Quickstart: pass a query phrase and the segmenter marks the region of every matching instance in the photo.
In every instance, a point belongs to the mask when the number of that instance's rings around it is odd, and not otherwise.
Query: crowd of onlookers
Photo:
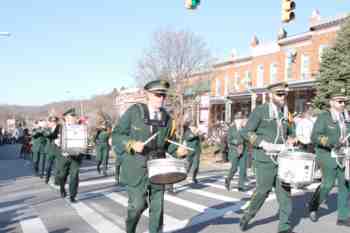
[[[11,131],[11,132],[6,130],[5,128],[1,127],[0,128],[0,145],[8,144],[12,144],[21,143],[21,142],[23,139],[23,133],[24,129],[20,128],[16,128],[16,129]]]

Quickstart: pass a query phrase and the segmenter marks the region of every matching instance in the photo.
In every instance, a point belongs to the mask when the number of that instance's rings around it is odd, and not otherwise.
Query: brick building
[[[234,56],[227,61],[219,63],[214,66],[214,76],[211,80],[209,120],[209,127],[219,121],[230,121],[232,114],[238,110],[248,114],[254,109],[256,105],[266,101],[268,97],[266,93],[266,86],[277,81],[286,81],[289,85],[288,106],[291,112],[303,112],[305,103],[310,101],[315,94],[315,82],[318,72],[322,53],[325,48],[332,46],[335,40],[337,32],[347,16],[345,15],[329,18],[321,18],[318,12],[314,11],[310,19],[308,31],[292,36],[287,36],[283,30],[275,42],[264,43],[260,43],[257,36],[254,36],[250,45],[250,53],[248,56],[238,57]]]

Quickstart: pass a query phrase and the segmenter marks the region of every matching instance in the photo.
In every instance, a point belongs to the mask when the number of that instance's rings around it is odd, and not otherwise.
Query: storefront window
[[[277,65],[276,63],[272,63],[271,65],[270,63],[270,84],[275,83],[277,80]]]
[[[329,47],[329,45],[325,44],[323,44],[319,46],[319,52],[318,50],[319,56],[319,62],[321,62],[322,56],[325,50],[325,49]]]
[[[221,94],[221,80],[220,79],[216,79],[216,89],[215,94],[216,96],[220,96]]]
[[[307,79],[309,78],[310,70],[309,72],[310,62],[310,57],[306,55],[303,54],[301,57],[301,62],[300,66],[301,64],[300,71],[301,72],[300,75],[302,80]]]
[[[257,87],[263,87],[264,83],[264,67],[261,63],[261,65],[258,65],[257,68]]]

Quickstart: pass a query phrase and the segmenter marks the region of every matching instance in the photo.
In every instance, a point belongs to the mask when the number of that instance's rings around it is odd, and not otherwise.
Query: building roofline
[[[294,35],[290,36],[286,38],[281,39],[277,41],[278,45],[281,46],[293,43],[295,43],[308,40],[312,38],[312,32],[303,32],[305,33],[301,33]]]
[[[348,13],[344,14],[342,14],[337,16],[324,18],[325,19],[321,19],[310,24],[310,31],[313,31],[322,29],[338,25],[342,23],[348,18],[350,17],[350,14]]]
[[[230,60],[219,63],[213,65],[214,68],[217,68],[233,64],[235,64],[248,61],[252,59],[253,57],[249,55],[250,56],[239,57],[235,58],[231,58]]]

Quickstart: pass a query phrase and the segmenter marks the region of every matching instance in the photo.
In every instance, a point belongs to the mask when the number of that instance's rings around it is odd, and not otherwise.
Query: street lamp
[[[8,32],[0,32],[0,37],[9,37],[12,35]]]

